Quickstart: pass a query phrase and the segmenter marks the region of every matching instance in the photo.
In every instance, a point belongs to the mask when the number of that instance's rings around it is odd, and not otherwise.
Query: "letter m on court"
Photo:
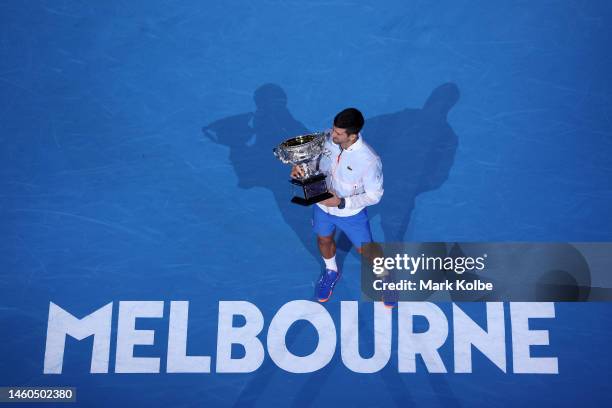
[[[61,374],[62,370],[66,338],[66,334],[80,341],[92,335],[94,336],[90,373],[108,373],[112,316],[112,302],[104,306],[81,319],[77,318],[52,302],[50,302],[44,361],[44,374]]]

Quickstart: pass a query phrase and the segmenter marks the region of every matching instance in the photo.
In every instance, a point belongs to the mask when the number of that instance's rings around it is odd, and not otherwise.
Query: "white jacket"
[[[363,139],[362,135],[358,134],[358,139],[348,148],[343,150],[339,145],[334,143],[330,133],[325,142],[325,148],[331,153],[320,156],[319,169],[328,176],[327,181],[328,189],[335,192],[339,198],[345,198],[345,208],[329,207],[316,203],[324,212],[338,216],[348,216],[356,214],[367,206],[377,204],[383,195],[383,181],[382,164],[380,158],[376,153]]]

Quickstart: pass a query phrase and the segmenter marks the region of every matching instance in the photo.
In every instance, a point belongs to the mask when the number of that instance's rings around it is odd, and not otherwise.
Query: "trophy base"
[[[291,199],[293,203],[305,206],[308,206],[334,196],[328,192],[326,182],[326,176],[322,174],[317,175],[306,179],[291,179],[290,182],[295,185],[301,187],[304,196],[296,196]]]
[[[291,202],[300,205],[305,206],[309,206],[311,205],[327,199],[333,197],[333,195],[332,194],[328,192],[318,196],[307,199],[300,197],[296,196],[291,199]]]

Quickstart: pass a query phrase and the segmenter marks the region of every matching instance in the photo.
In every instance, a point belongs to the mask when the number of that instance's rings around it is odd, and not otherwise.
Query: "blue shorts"
[[[356,248],[360,248],[362,243],[373,242],[366,207],[355,215],[343,217],[332,215],[325,212],[316,204],[313,207],[313,217],[312,222],[313,226],[313,230],[317,235],[326,237],[332,235],[335,231],[336,227],[345,233]]]

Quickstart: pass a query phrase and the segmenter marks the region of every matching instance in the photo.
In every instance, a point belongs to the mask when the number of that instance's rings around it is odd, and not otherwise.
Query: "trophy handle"
[[[273,151],[273,155],[283,163],[285,164],[289,164],[290,162],[286,160],[286,159],[282,154],[282,150],[281,150],[277,147],[276,147],[272,149]]]

